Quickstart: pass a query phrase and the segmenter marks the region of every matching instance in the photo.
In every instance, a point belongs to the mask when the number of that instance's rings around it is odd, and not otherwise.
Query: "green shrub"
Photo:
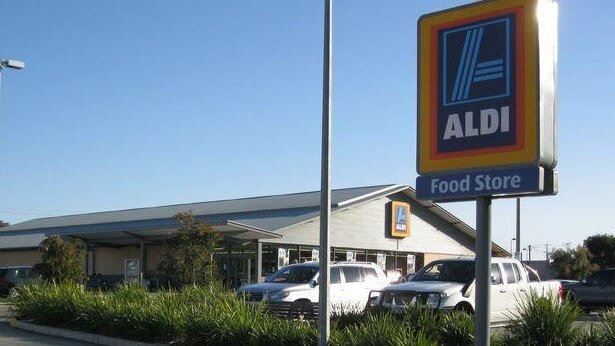
[[[213,255],[217,244],[222,238],[221,234],[205,223],[198,221],[191,211],[175,214],[174,219],[178,222],[180,226],[176,232],[169,235],[164,244],[164,258],[158,268],[160,272],[164,274],[165,278],[169,280],[170,285],[177,288],[195,284],[204,285],[219,281],[218,272],[216,263],[213,259]]]
[[[421,333],[432,340],[438,340],[440,329],[440,320],[438,312],[433,309],[418,305],[410,306],[406,308],[402,317],[406,327],[410,329],[413,333]]]
[[[438,341],[443,345],[474,345],[474,322],[473,317],[463,312],[454,312],[449,314],[443,314],[439,324]]]
[[[612,308],[600,314],[603,319],[603,322],[597,325],[595,329],[597,334],[598,334],[604,345],[615,345],[615,308]]]
[[[413,327],[407,323],[409,321],[395,315],[387,313],[380,313],[378,314],[367,314],[363,322],[354,325],[350,325],[343,329],[334,331],[331,336],[331,344],[336,345],[375,346],[381,346],[414,345],[418,346],[429,345],[437,345],[437,343],[429,338],[422,332],[415,332]]]
[[[613,344],[605,344],[601,334],[592,326],[590,329],[584,330],[580,330],[576,338],[574,345],[577,346],[589,346],[587,345],[596,346],[608,346]]]
[[[68,283],[61,284],[39,285],[34,284],[26,285],[20,288],[19,294],[12,298],[15,313],[19,319],[30,320],[36,323],[58,326],[69,326],[73,320],[77,318],[82,307],[88,304],[88,294],[81,285],[76,285]]]
[[[576,304],[568,300],[559,301],[551,297],[538,297],[535,293],[531,293],[527,299],[520,302],[520,307],[518,311],[512,315],[510,324],[507,326],[503,335],[498,342],[515,345],[572,345],[579,335],[580,331],[579,327],[573,326],[573,323],[580,314],[581,310]]]
[[[83,271],[83,263],[86,253],[83,242],[73,239],[65,239],[57,235],[51,235],[42,241],[40,245],[40,250],[42,253],[42,262],[39,266],[40,272],[43,280],[50,282],[65,283],[63,282],[81,283],[86,275]]]
[[[317,344],[317,328],[314,322],[279,319],[269,314],[264,305],[253,305],[237,298],[233,292],[218,285],[208,286],[186,286],[180,291],[166,291],[155,294],[148,293],[138,286],[123,286],[113,293],[86,292],[82,286],[71,284],[25,285],[12,301],[18,317],[35,322],[146,342],[170,342],[194,345],[290,345],[297,346]],[[463,313],[439,314],[433,310],[414,305],[398,315],[387,313],[341,314],[332,319],[331,345],[468,345],[474,342],[472,317]],[[519,345],[614,345],[615,310],[604,312],[604,324],[597,324],[593,330],[582,332],[571,326],[580,309],[570,301],[560,302],[534,296],[522,305],[517,317],[500,338],[494,338],[494,344]]]

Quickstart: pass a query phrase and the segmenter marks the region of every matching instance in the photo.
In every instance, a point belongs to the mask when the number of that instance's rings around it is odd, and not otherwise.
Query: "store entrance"
[[[242,285],[256,282],[256,262],[257,264],[256,254],[219,254],[215,255],[221,279],[225,287],[232,288],[236,288]]]

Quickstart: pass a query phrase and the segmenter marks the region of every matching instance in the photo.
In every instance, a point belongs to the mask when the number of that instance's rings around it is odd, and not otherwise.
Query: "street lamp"
[[[2,70],[5,68],[20,70],[25,68],[25,63],[21,61],[7,59],[9,60],[0,60],[0,112],[1,110],[1,82]]]
[[[21,69],[25,68],[25,63],[21,61],[15,60],[1,60],[0,63],[0,70],[1,72],[2,68],[8,68],[21,70]]]

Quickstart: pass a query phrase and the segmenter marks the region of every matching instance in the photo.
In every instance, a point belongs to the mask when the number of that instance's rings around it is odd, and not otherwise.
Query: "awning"
[[[158,243],[162,242],[168,235],[177,232],[177,228],[165,228],[153,229],[149,228],[144,230],[132,229],[124,231],[118,230],[103,230],[97,231],[93,230],[64,232],[60,235],[79,239],[91,245],[116,247],[140,244],[142,241],[147,244]],[[218,223],[209,225],[215,230],[221,233],[225,242],[239,243],[243,243],[254,240],[263,239],[280,238],[281,235],[251,226],[228,220]],[[56,233],[50,232],[44,234],[49,235]]]

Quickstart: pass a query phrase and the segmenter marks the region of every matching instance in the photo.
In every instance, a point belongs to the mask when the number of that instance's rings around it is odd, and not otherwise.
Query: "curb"
[[[8,323],[12,327],[24,330],[41,334],[84,342],[101,345],[112,346],[135,346],[158,345],[169,345],[167,344],[154,344],[128,340],[95,334],[47,326],[29,323],[21,321],[11,318]]]

